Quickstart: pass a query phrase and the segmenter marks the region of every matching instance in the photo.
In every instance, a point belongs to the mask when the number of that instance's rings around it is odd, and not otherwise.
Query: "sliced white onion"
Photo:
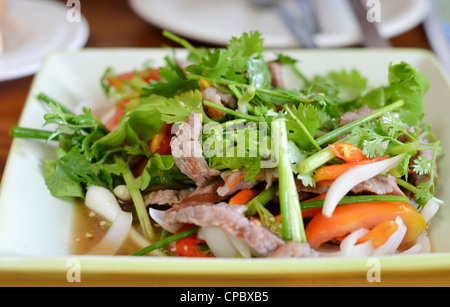
[[[341,256],[346,257],[364,257],[369,256],[373,249],[371,241],[356,245],[356,242],[363,236],[369,232],[369,230],[365,228],[361,228],[353,232],[344,238],[340,244],[340,248]]]
[[[431,252],[431,242],[428,236],[428,234],[426,230],[424,230],[418,237],[416,240],[416,244],[420,244],[421,245],[421,249],[420,252],[423,253],[427,253]]]
[[[430,199],[420,213],[421,215],[425,220],[427,224],[430,222],[435,215],[439,209],[441,204],[444,202],[436,198],[432,198],[431,201]]]
[[[116,196],[121,200],[124,201],[128,201],[132,199],[131,195],[126,185],[119,185],[115,187],[113,191]]]
[[[390,255],[396,253],[397,250],[402,242],[407,230],[406,226],[401,218],[402,217],[397,217],[395,221],[397,223],[398,227],[397,231],[392,234],[384,244],[375,249],[373,247],[372,241],[368,241],[360,244],[355,243],[363,236],[369,232],[369,229],[361,228],[353,232],[347,236],[343,239],[340,245],[340,256],[347,257],[360,257],[377,256]]]
[[[418,237],[415,244],[411,247],[405,251],[404,251],[400,254],[405,254],[409,255],[412,254],[427,253],[431,252],[431,243],[429,239],[428,235],[426,231],[423,231]]]
[[[121,208],[112,192],[105,188],[98,186],[90,186],[87,190],[85,201],[85,205],[92,210],[106,219],[111,222],[114,221],[118,213],[123,211]]]
[[[252,254],[252,250],[248,244],[246,243],[241,239],[235,236],[228,233],[226,233],[228,238],[235,248],[239,253],[241,257],[246,258],[251,258]]]
[[[130,233],[133,233],[132,224],[132,214],[123,211],[113,193],[107,189],[99,186],[90,186],[87,191],[85,199],[85,205],[92,210],[107,220],[112,223],[108,231],[98,244],[87,253],[90,254],[115,254],[120,247],[124,242]],[[133,235],[133,239],[138,236]]]
[[[403,221],[401,217],[398,216],[395,220],[395,224],[396,222],[398,226],[397,232],[396,230],[388,239],[384,244],[375,249],[372,255],[375,256],[390,255],[395,253],[402,242],[407,230],[407,228]]]
[[[232,258],[236,257],[240,254],[229,239],[225,231],[220,228],[214,227],[201,227],[199,231],[200,237],[205,240],[208,246],[213,253],[217,257]]]
[[[86,253],[89,255],[112,255],[116,253],[128,237],[132,222],[132,213],[120,211],[118,212],[109,229],[105,236],[101,240],[100,242],[89,251]]]
[[[161,210],[158,210],[153,208],[149,208],[149,213],[151,218],[155,221],[162,227],[166,229],[168,231],[172,233],[174,233],[184,224],[178,223],[172,224],[168,226],[163,226],[165,225],[164,220],[165,211]]]
[[[368,164],[355,167],[350,169],[336,179],[330,187],[325,198],[322,212],[326,217],[331,217],[340,200],[356,185],[382,173],[386,172],[395,167],[405,158],[406,154],[401,154],[394,157],[384,160]]]

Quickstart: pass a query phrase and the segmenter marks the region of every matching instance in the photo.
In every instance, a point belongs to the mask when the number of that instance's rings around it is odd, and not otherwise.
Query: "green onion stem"
[[[296,75],[303,81],[305,85],[310,85],[311,83],[305,75],[301,72],[295,64],[295,63],[291,64],[290,63],[291,68]]]
[[[403,144],[390,148],[386,151],[386,154],[395,155],[401,154],[402,153],[406,153],[413,152],[418,150],[420,146],[417,142],[409,142],[404,144]]]
[[[47,104],[47,105],[54,104],[59,106],[63,112],[69,114],[74,115],[74,113],[70,110],[64,106],[60,103],[46,95],[42,93],[40,93],[39,95],[38,93],[37,99]]]
[[[264,206],[265,205],[269,202],[275,197],[276,188],[277,187],[273,185],[269,188],[264,190],[246,204],[248,208],[246,212],[246,215],[253,216],[257,212],[255,207],[254,206],[255,202]]]
[[[392,195],[359,195],[357,196],[347,196],[343,197],[339,204],[339,205],[352,203],[369,202],[395,201],[402,202],[407,202],[409,201],[408,197]],[[310,201],[302,201],[301,206],[302,210],[306,209],[310,209],[319,208],[323,206],[324,200],[312,200]]]
[[[9,136],[20,138],[26,138],[41,139],[46,140],[50,138],[53,133],[54,132],[50,131],[39,129],[28,128],[16,126],[12,126],[9,132]]]
[[[375,119],[387,113],[397,109],[404,105],[404,101],[400,100],[389,105],[379,109],[359,119],[347,124],[332,131],[316,139],[317,143],[321,145],[331,142],[339,136],[345,133],[349,132],[354,128],[360,125],[365,122]]]
[[[336,157],[335,153],[328,147],[327,147],[300,162],[296,167],[299,172],[300,173],[305,175],[313,171],[317,168],[326,163],[330,161]]]
[[[331,142],[339,136],[345,133],[349,132],[354,128],[360,125],[365,122],[372,120],[398,108],[404,105],[404,101],[399,100],[370,114],[350,123],[336,129],[316,139],[317,144],[322,145]],[[297,170],[302,174],[307,174],[313,171],[322,165],[330,161],[336,157],[332,150],[327,147],[310,156],[301,162],[297,166]],[[344,137],[341,141],[345,141]]]
[[[130,169],[127,164],[123,161],[120,161],[126,165],[126,167],[124,167],[123,176],[124,179],[133,201],[143,234],[150,242],[154,241],[155,237],[154,233],[148,213],[141,193],[139,189],[132,187],[132,184],[135,179]],[[116,157],[117,160],[121,158]]]
[[[191,235],[197,232],[198,232],[199,228],[200,227],[196,226],[172,235],[165,238],[161,240],[139,250],[131,254],[133,256],[140,256],[145,255],[157,249],[163,248],[164,247],[176,241]]]
[[[278,163],[277,167],[279,175],[279,188],[280,208],[282,220],[282,229],[283,239],[287,241],[306,242],[306,238],[301,211],[300,203],[298,194],[291,165],[288,148],[288,142],[286,124],[283,119],[277,119],[272,122],[272,128],[278,141],[278,144],[274,144],[279,153],[278,158]]]
[[[261,122],[266,121],[262,118],[242,113],[228,108],[223,106],[218,105],[212,102],[205,100],[203,102],[204,105],[224,112],[230,115],[244,119],[254,122]]]
[[[192,52],[194,54],[199,58],[202,58],[202,56],[200,52],[192,45],[186,40],[168,31],[164,30],[162,33],[162,35],[169,39],[173,41]]]
[[[419,192],[419,189],[415,186],[404,180],[400,178],[396,178],[396,181],[398,185],[416,194]]]

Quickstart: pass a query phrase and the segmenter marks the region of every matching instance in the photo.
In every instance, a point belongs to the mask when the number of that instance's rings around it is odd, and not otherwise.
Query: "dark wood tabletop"
[[[161,35],[162,29],[152,25],[141,19],[132,11],[126,0],[91,0],[85,1],[81,0],[81,13],[87,18],[90,28],[90,36],[85,47],[159,47],[164,45],[175,46],[174,43]],[[18,79],[0,82],[0,177],[2,176],[9,152],[12,140],[9,134],[10,127],[17,124],[34,76],[28,76]],[[391,43],[394,48],[401,47],[431,49],[421,24],[411,30],[391,39]],[[195,45],[209,46],[202,42],[189,41]],[[64,3],[68,2],[64,0],[56,0]]]

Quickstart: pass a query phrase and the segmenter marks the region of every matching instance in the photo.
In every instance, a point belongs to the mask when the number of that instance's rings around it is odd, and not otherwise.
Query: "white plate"
[[[299,47],[297,41],[287,28],[279,15],[272,9],[252,7],[247,0],[164,0],[128,0],[135,13],[145,20],[163,29],[171,31],[187,38],[225,46],[231,36],[239,36],[244,32],[258,30],[264,35],[266,48],[284,48]],[[356,18],[352,15],[352,11],[346,0],[313,0],[314,4],[318,13],[318,22],[321,29],[314,39],[317,45],[324,48],[348,46],[357,44],[361,42],[361,36]],[[401,34],[418,25],[424,18],[428,9],[427,0],[380,0],[381,20],[379,27],[381,34],[388,38]]]
[[[54,155],[53,148],[45,146],[41,140],[14,139],[0,188],[0,277],[5,276],[16,279],[23,274],[38,274],[33,278],[40,281],[50,273],[57,280],[65,282],[68,269],[68,261],[75,258],[80,262],[84,281],[88,273],[97,274],[97,281],[119,273],[123,276],[135,276],[134,281],[143,280],[142,276],[150,276],[150,283],[180,285],[188,278],[190,286],[212,280],[231,285],[247,279],[254,286],[265,280],[265,285],[289,284],[294,287],[302,282],[318,282],[319,277],[331,279],[338,276],[359,276],[365,282],[368,268],[366,259],[225,259],[196,259],[165,257],[90,256],[70,255],[75,203],[69,199],[57,199],[52,197],[44,184],[43,171],[43,159]],[[164,57],[170,51],[163,49],[144,49],[84,49],[80,51],[54,53],[46,61],[42,69],[34,80],[20,120],[19,125],[28,127],[41,128],[48,109],[34,98],[41,91],[74,110],[80,101],[102,98],[103,94],[99,80],[107,67],[114,67],[118,73],[141,68],[151,58],[156,65],[162,64]],[[285,54],[302,60],[301,68],[306,75],[320,74],[330,70],[357,69],[368,78],[369,83],[375,86],[386,84],[388,63],[408,62],[418,67],[431,81],[431,88],[425,98],[426,122],[432,123],[436,134],[441,139],[444,152],[450,152],[450,123],[447,119],[450,112],[450,105],[446,97],[450,97],[450,83],[432,54],[422,50],[400,49],[388,50],[349,49],[323,50],[286,50]],[[434,244],[435,253],[415,256],[393,256],[380,259],[384,279],[399,272],[400,276],[421,272],[428,275],[450,269],[450,189],[445,189],[450,173],[450,155],[445,155],[440,162],[440,183],[437,196],[446,202],[433,221],[429,232]],[[115,280],[109,278],[106,283],[121,282],[122,277]],[[275,55],[271,51],[267,55],[267,59]],[[335,280],[335,285],[342,279]]]
[[[6,0],[5,5],[5,14],[3,17],[2,28],[4,43],[4,49],[2,54],[0,54],[0,81],[14,79],[30,75],[38,71],[45,57],[51,52],[59,50],[75,50],[84,46],[87,41],[89,34],[89,27],[85,18],[81,15],[81,21],[72,23],[67,20],[66,15],[71,8],[59,2],[46,0]]]

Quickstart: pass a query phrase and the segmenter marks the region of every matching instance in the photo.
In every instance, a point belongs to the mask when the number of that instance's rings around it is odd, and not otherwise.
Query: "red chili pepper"
[[[152,80],[158,81],[160,78],[159,74],[160,68],[151,68],[153,69],[148,69],[138,72],[129,72],[120,74],[106,78],[106,82],[111,86],[109,87],[118,88],[124,85],[124,80],[131,80],[136,74],[142,77],[144,81],[148,83]],[[125,108],[125,104],[129,102],[132,98],[133,99],[138,97],[129,97],[121,100],[117,103],[116,107],[116,111],[114,115],[105,125],[109,131],[113,131],[117,126],[120,119],[123,115]]]
[[[160,130],[148,143],[152,152],[152,153],[162,155],[170,155],[171,151],[170,142],[173,136],[171,132],[173,124],[168,124],[164,123]],[[144,158],[133,170],[133,175],[137,176],[141,175],[146,166],[148,162],[148,158]]]
[[[124,114],[125,106],[129,101],[135,98],[136,97],[129,97],[121,100],[117,103],[115,112],[113,116],[105,125],[106,128],[110,131],[112,131],[117,128],[120,119],[123,115]]]
[[[160,69],[158,68],[150,68],[152,69],[147,69],[142,71],[136,72],[129,72],[123,73],[108,77],[105,80],[109,85],[110,86],[114,88],[118,88],[124,85],[124,81],[130,80],[137,75],[138,76],[142,77],[143,80],[148,83],[152,80],[158,81],[160,78],[159,73]]]
[[[210,249],[205,249],[201,247],[202,245],[206,246],[206,241],[196,238],[196,233],[187,237],[181,239],[171,244],[170,249],[173,252],[178,256],[185,257],[215,257],[209,250]],[[177,233],[190,228],[194,225],[187,224],[178,229]]]
[[[171,151],[170,142],[173,136],[172,131],[171,133],[172,128],[172,124],[170,124],[164,123],[157,135],[154,136],[150,142],[150,147],[153,153],[156,153],[162,155],[170,155]]]
[[[347,162],[352,162],[365,160],[369,159],[362,153],[361,149],[354,145],[346,143],[340,142],[334,144],[328,145],[331,150],[335,153],[336,157],[343,160]]]

